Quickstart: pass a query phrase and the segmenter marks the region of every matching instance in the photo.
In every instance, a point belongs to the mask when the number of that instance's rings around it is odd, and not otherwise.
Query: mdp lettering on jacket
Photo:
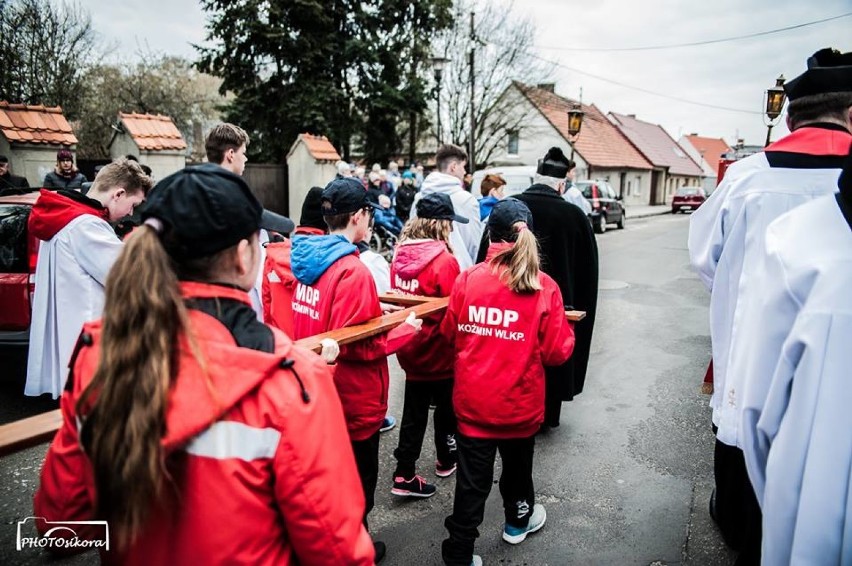
[[[408,280],[400,278],[396,273],[394,276],[394,286],[395,290],[399,290],[409,294],[416,295],[419,285],[419,281],[415,279]]]
[[[511,331],[510,327],[519,320],[519,313],[513,310],[490,307],[480,307],[473,305],[468,306],[468,323],[458,323],[458,331],[466,333],[512,341],[524,341],[524,332]]]
[[[302,314],[309,316],[312,320],[319,320],[319,313],[315,308],[320,298],[320,291],[313,287],[298,282],[292,305],[293,311]]]

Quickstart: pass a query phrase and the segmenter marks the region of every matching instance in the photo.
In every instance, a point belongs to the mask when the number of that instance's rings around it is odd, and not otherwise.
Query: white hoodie
[[[483,227],[480,218],[479,204],[476,198],[470,193],[464,190],[461,181],[456,177],[440,172],[432,172],[424,180],[420,191],[415,198],[415,204],[412,208],[411,216],[416,218],[416,202],[424,195],[432,193],[443,193],[450,196],[456,214],[469,219],[468,225],[453,221],[453,231],[450,236],[450,245],[462,271],[473,265],[478,253]]]

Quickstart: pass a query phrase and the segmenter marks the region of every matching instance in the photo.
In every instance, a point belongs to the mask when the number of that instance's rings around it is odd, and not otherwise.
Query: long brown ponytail
[[[524,222],[517,222],[512,227],[516,235],[514,244],[509,248],[497,254],[489,261],[493,268],[504,267],[503,281],[508,285],[510,289],[518,293],[529,293],[542,289],[539,279],[540,264],[537,239]]]
[[[143,225],[130,236],[107,278],[99,365],[91,383],[82,395],[77,405],[78,414],[85,419],[81,433],[81,443],[91,462],[96,490],[96,516],[107,521],[117,537],[118,547],[126,546],[139,534],[149,518],[152,505],[160,499],[166,475],[161,440],[165,432],[167,400],[172,377],[176,372],[177,336],[187,323],[187,314],[174,269],[158,235],[152,227]]]

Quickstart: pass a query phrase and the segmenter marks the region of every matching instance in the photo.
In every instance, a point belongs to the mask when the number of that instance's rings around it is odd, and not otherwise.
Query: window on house
[[[642,182],[641,184],[642,179],[641,176],[637,175],[636,178],[636,187],[635,196],[641,196],[641,192]]]
[[[631,196],[632,192],[632,188],[631,181],[627,181],[626,192],[627,196]]]
[[[519,133],[516,129],[512,131],[508,132],[508,155],[518,155],[519,143]]]

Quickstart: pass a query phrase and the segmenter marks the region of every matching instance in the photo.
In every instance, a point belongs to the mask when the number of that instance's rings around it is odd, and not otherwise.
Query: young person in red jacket
[[[537,242],[531,230],[531,214],[526,205],[511,197],[496,204],[488,220],[491,245],[485,261],[463,272],[455,282],[441,330],[455,346],[455,381],[453,399],[458,425],[457,443],[459,460],[453,514],[444,521],[450,536],[441,545],[445,564],[456,565],[482,564],[481,558],[472,554],[492,483],[495,454],[500,451],[503,469],[499,485],[505,510],[504,541],[517,545],[544,525],[546,514],[543,506],[534,503],[533,468],[534,436],[544,421],[545,381],[544,367],[564,363],[571,355],[574,345],[574,331],[566,319],[560,291],[554,280],[540,270]]]
[[[286,239],[280,242],[271,242],[266,245],[266,257],[263,267],[263,280],[261,293],[265,323],[282,330],[289,336],[293,336],[292,307],[292,298],[295,290],[296,282],[291,266],[291,239]],[[323,189],[319,187],[312,187],[307,194],[301,208],[300,224],[295,228],[294,235],[326,235],[327,227],[323,219],[320,208],[321,204],[320,200]]]
[[[373,208],[363,187],[354,178],[339,178],[330,182],[322,192],[321,209],[330,233],[326,236],[294,236],[290,264],[297,281],[293,302],[294,337],[298,339],[340,328],[359,324],[380,316],[382,312],[375,285],[369,270],[360,260],[354,243],[364,239],[368,230]],[[423,323],[412,314],[406,322],[388,333],[341,347],[334,375],[334,381],[341,400],[366,502],[365,520],[373,506],[378,474],[379,430],[387,411],[389,376],[387,358],[412,339]],[[377,541],[376,553],[379,558],[385,554],[385,544]],[[333,482],[329,484],[329,491],[338,491]]]
[[[453,359],[447,355],[448,345],[439,332],[442,313],[425,318],[422,330],[415,339],[397,352],[397,359],[406,373],[404,406],[398,446],[394,453],[397,463],[391,492],[395,495],[413,497],[431,497],[437,488],[415,473],[428,421],[430,403],[434,402],[434,438],[437,456],[434,472],[440,477],[447,477],[456,471],[456,420],[452,405],[453,373]],[[416,217],[409,220],[403,229],[391,266],[391,287],[397,293],[436,297],[448,297],[461,270],[448,243],[453,221],[467,223],[468,219],[455,214],[450,196],[440,193],[430,193],[416,203]]]
[[[215,165],[187,168],[162,180],[149,195],[144,224],[129,237],[107,280],[103,320],[85,325],[72,358],[72,370],[60,404],[64,421],[46,455],[33,513],[47,521],[103,520],[108,523],[109,550],[101,549],[104,564],[373,565],[374,549],[362,521],[364,504],[338,398],[328,368],[319,356],[295,346],[286,335],[257,321],[248,296],[259,269],[258,229],[290,232],[293,222],[263,210],[242,178]],[[80,537],[95,539],[106,535],[102,530],[71,525]],[[53,526],[38,524],[43,533]]]

